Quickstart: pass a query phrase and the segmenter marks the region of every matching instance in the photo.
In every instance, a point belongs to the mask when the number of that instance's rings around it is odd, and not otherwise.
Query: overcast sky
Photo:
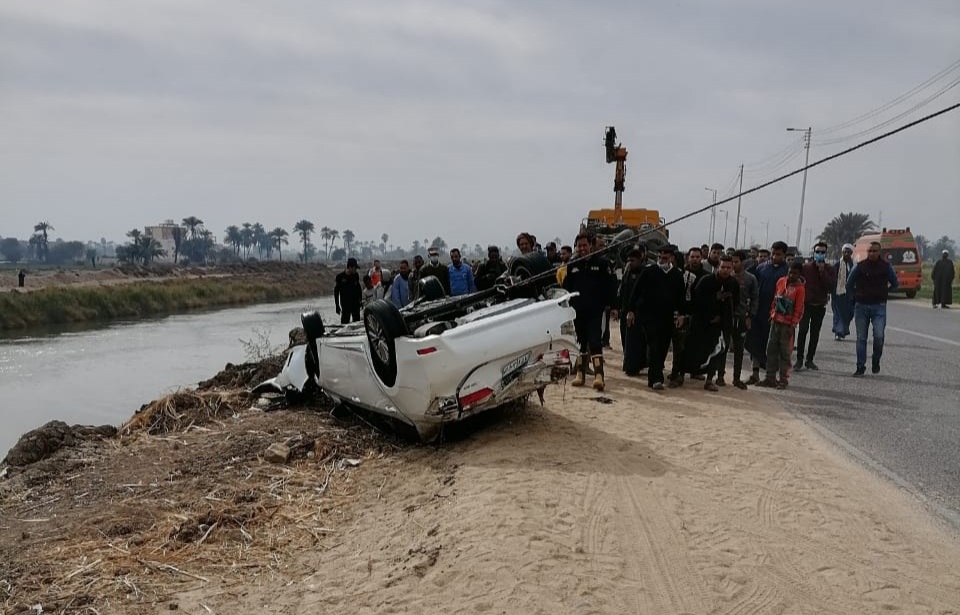
[[[570,241],[587,209],[613,205],[613,168],[604,162],[603,128],[613,123],[629,152],[625,206],[656,208],[670,220],[710,201],[709,186],[726,193],[742,161],[747,167],[745,189],[769,175],[755,165],[783,149],[796,154],[780,171],[801,166],[800,136],[784,128],[813,126],[812,160],[856,142],[816,146],[818,140],[848,136],[892,117],[960,76],[960,68],[888,112],[821,137],[817,130],[844,122],[895,98],[960,59],[960,5],[954,0],[863,0],[792,2],[741,0],[689,2],[464,2],[376,0],[347,2],[210,0],[110,1],[3,0],[0,11],[0,235],[26,238],[41,218],[57,228],[53,237],[120,240],[128,229],[195,214],[222,240],[224,227],[246,221],[290,228],[302,217],[370,240],[386,232],[397,246],[440,235],[450,244],[512,244],[517,231]],[[866,212],[887,226],[908,226],[930,237],[960,234],[960,110],[809,172],[804,226],[816,234],[840,211]],[[748,240],[771,241],[796,234],[801,185],[798,177],[742,201]],[[708,213],[675,226],[672,237],[683,246],[707,241]],[[896,124],[960,100],[959,86]],[[733,242],[736,206],[730,205],[727,244]],[[723,242],[725,213],[718,214],[717,239]]]

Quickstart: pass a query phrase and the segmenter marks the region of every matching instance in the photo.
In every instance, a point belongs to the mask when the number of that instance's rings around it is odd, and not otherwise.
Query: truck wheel
[[[907,298],[912,299],[916,297],[917,295],[917,290],[915,289],[909,289],[911,290],[906,290],[905,293]]]
[[[366,306],[364,313],[364,323],[366,335],[370,346],[370,356],[372,365],[377,376],[385,386],[390,387],[396,385],[397,375],[397,365],[395,341],[397,337],[402,337],[408,333],[405,321],[397,308],[392,304],[384,300],[376,300]]]
[[[445,290],[441,281],[435,276],[427,276],[418,281],[419,289],[419,297],[427,301],[431,301],[441,299],[446,296]]]
[[[522,280],[526,280],[553,270],[553,267],[545,255],[539,252],[531,252],[518,256],[511,260],[509,269],[510,275]],[[530,293],[522,293],[523,296],[537,297],[546,288],[557,283],[554,276],[544,276],[535,282],[523,286],[530,289]]]

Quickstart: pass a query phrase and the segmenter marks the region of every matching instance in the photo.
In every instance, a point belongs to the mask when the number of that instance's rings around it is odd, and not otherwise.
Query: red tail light
[[[465,408],[475,405],[487,399],[493,394],[493,390],[489,388],[484,388],[460,398],[461,405]]]
[[[568,350],[567,349],[563,349],[560,353],[561,358],[567,361],[571,360],[570,359],[570,355]]]
[[[433,353],[437,351],[437,347],[427,347],[425,348],[421,348],[416,351],[418,355],[422,356],[425,355]]]

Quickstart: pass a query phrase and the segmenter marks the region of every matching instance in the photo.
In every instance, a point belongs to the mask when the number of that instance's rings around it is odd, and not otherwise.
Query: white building
[[[177,224],[172,220],[169,219],[156,226],[148,226],[144,227],[144,236],[153,238],[160,243],[166,255],[156,260],[163,262],[173,262],[174,258],[176,243],[174,239],[175,234],[179,232],[181,239],[186,238],[187,230],[183,227]]]

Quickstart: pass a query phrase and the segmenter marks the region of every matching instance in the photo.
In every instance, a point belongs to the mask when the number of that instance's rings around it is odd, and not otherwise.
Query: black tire
[[[909,289],[911,290],[906,290],[905,293],[907,298],[912,299],[916,297],[917,295],[917,290],[915,289]]]
[[[396,385],[397,375],[397,365],[395,341],[397,337],[405,336],[408,332],[405,321],[397,308],[392,304],[384,300],[377,300],[368,304],[364,311],[364,326],[369,346],[371,361],[376,375],[385,386],[390,387]]]
[[[521,280],[526,280],[553,270],[553,266],[544,254],[540,252],[531,252],[518,256],[511,260],[509,267],[510,275]],[[556,278],[552,276],[544,276],[535,282],[519,287],[529,289],[529,292],[520,292],[521,296],[537,297],[548,287],[556,284]]]
[[[430,301],[442,299],[446,296],[446,292],[442,283],[436,276],[427,276],[418,281],[418,297],[425,301]]]
[[[308,341],[315,341],[324,335],[325,331],[325,327],[321,315],[317,310],[312,312],[305,312],[301,314],[301,321],[305,335]]]

